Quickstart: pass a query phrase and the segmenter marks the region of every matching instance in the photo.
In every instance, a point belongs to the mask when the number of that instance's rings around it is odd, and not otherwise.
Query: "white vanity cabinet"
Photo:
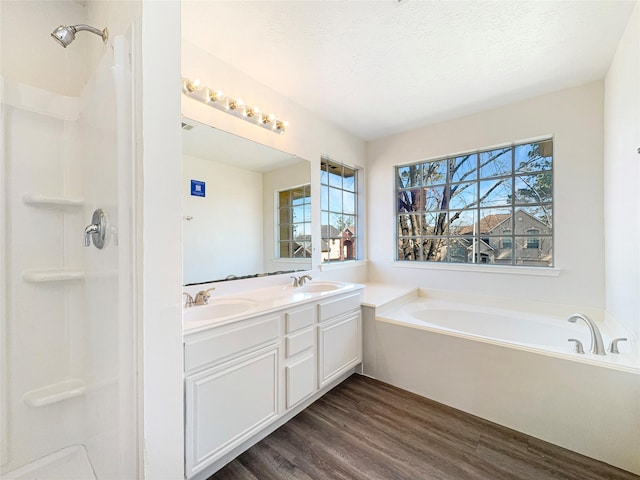
[[[185,464],[187,478],[192,476],[276,419],[278,415],[279,376],[278,361],[280,346],[280,315],[272,314],[213,329],[185,338],[185,366],[186,370],[185,387]]]
[[[213,324],[201,332],[184,334],[185,386],[185,472],[187,478],[195,480],[205,479],[234,457],[292,417],[344,378],[362,359],[360,304],[361,296],[359,289],[348,293],[323,297],[291,306],[284,305],[280,310],[235,321],[222,325]]]
[[[319,320],[317,328],[318,334],[318,388],[322,388],[330,383],[336,378],[361,362],[362,358],[362,328],[360,304],[361,300],[360,293],[350,295],[319,303],[318,308],[318,314]]]

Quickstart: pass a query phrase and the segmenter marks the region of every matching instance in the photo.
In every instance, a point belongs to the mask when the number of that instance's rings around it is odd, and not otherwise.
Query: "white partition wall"
[[[132,70],[136,58],[134,20],[139,14],[136,2],[2,2],[0,33],[1,37],[2,179],[2,272],[2,402],[1,475],[7,478],[134,478],[138,477],[135,315],[133,289],[134,268],[132,200],[133,183]],[[111,35],[105,45],[99,37],[80,31],[75,41],[65,49],[52,40],[49,34],[56,26],[95,22],[100,29],[108,27]],[[103,249],[82,246],[85,227],[92,223],[92,213],[100,207],[107,214],[106,243]]]

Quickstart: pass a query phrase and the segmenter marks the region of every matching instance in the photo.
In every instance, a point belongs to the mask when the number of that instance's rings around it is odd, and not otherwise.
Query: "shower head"
[[[75,39],[76,32],[81,31],[88,31],[101,37],[106,44],[108,37],[108,29],[106,28],[100,30],[94,27],[87,25],[80,24],[72,26],[61,25],[54,30],[51,35],[57,42],[65,48]]]

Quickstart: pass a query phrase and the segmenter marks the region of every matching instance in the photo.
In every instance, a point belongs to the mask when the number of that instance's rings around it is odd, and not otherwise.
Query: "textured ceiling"
[[[367,140],[603,78],[636,1],[536,1],[506,0],[459,1],[409,0],[399,3],[395,0],[365,1],[228,1],[182,0],[183,37],[326,119]]]

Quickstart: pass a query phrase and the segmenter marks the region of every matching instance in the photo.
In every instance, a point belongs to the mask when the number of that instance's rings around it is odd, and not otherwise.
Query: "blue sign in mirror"
[[[205,182],[191,179],[191,195],[194,196],[205,197]]]

